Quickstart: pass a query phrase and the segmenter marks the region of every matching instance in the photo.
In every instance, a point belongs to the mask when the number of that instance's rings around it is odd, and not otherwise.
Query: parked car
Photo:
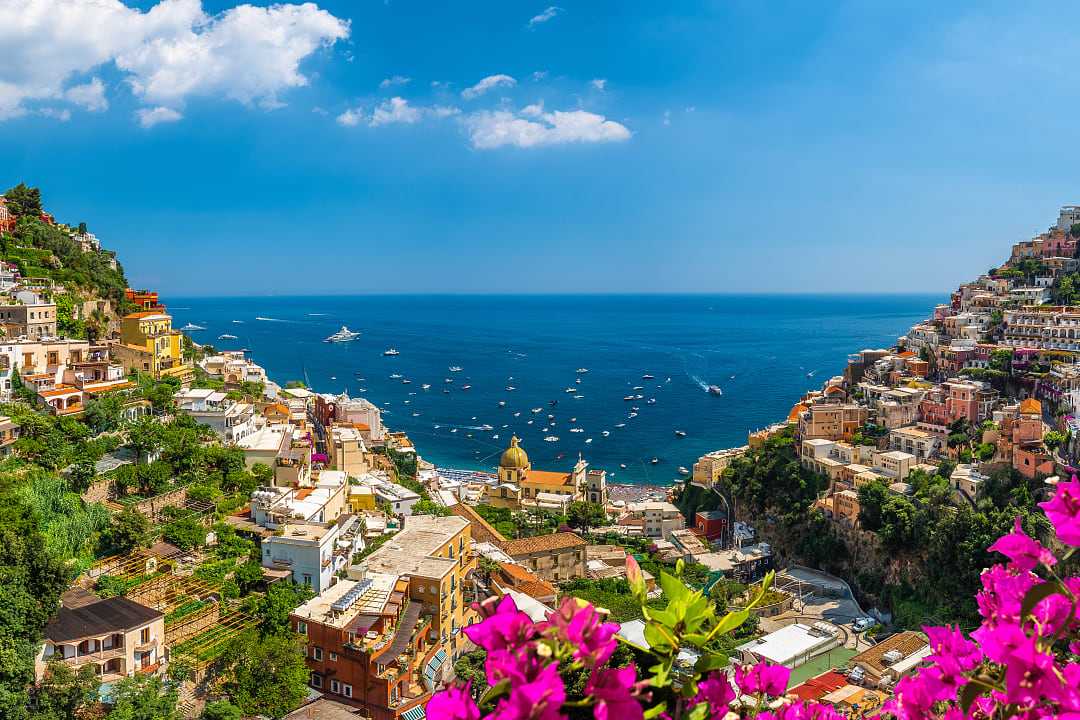
[[[853,630],[856,632],[862,632],[874,626],[876,622],[873,618],[867,617],[862,617],[856,619],[852,624]]]

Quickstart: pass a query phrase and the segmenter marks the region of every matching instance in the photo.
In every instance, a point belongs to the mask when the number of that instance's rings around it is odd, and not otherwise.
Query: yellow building
[[[348,499],[352,512],[359,513],[366,510],[375,511],[377,507],[376,497],[371,487],[363,485],[350,485]]]
[[[157,379],[164,377],[178,377],[186,387],[193,375],[193,369],[184,362],[182,351],[182,332],[172,329],[172,317],[166,313],[154,311],[141,311],[124,316],[121,320],[121,344],[111,347],[111,354],[122,363],[128,372],[135,370],[148,373]]]
[[[517,437],[512,436],[509,447],[501,455],[498,473],[499,483],[497,487],[489,489],[484,501],[495,506],[516,508],[525,505],[540,507],[556,506],[566,502],[584,500],[587,463],[580,458],[571,472],[552,472],[532,469],[528,456]]]

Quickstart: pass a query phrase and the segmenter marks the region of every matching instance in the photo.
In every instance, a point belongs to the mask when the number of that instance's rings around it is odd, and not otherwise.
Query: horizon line
[[[367,297],[534,297],[538,298],[575,297],[827,297],[846,298],[869,297],[922,297],[938,295],[948,296],[949,292],[933,291],[907,291],[795,292],[773,291],[766,292],[666,291],[623,291],[601,292],[576,291],[556,292],[494,292],[472,291],[402,292],[389,291],[381,292],[303,293],[227,294],[204,294],[174,293],[158,290],[159,296],[192,299],[284,298],[344,298]]]

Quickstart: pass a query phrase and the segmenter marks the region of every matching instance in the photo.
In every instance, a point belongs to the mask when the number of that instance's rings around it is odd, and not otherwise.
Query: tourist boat
[[[558,437],[553,435],[549,435],[544,437],[544,441],[549,442],[556,442],[560,439]]]
[[[392,379],[400,379],[404,376],[398,373],[394,373],[389,376]]]
[[[622,428],[626,426],[626,423],[619,423],[614,426],[617,428]]]
[[[383,356],[396,356],[400,355],[400,352],[394,348],[390,348],[383,352]]]
[[[717,396],[722,396],[722,390],[719,386],[715,385],[709,385],[707,388],[707,392],[712,395]]]
[[[449,372],[458,372],[462,371],[462,367],[458,366],[451,366],[448,368]]]
[[[426,383],[421,386],[423,390],[427,390],[431,388],[431,385]]]
[[[578,368],[575,373],[582,374],[587,373],[590,371],[586,368]]]
[[[626,401],[632,401],[635,399],[633,395],[627,395],[629,396],[624,396],[623,400]]]
[[[205,330],[206,328],[189,322],[185,326],[181,328],[181,330],[188,331],[198,331]]]
[[[604,437],[608,437],[610,435],[610,431],[606,430],[605,430],[601,432]]]
[[[683,438],[687,436],[687,432],[680,430],[675,430],[674,433],[676,437]]]
[[[572,394],[577,392],[577,388],[573,387],[569,387],[565,388],[564,392],[568,394]]]
[[[648,380],[655,379],[655,376],[651,374],[644,374],[642,377],[643,380]]]
[[[340,330],[325,339],[324,342],[335,343],[352,341],[358,338],[362,333],[352,331],[343,325]]]
[[[683,466],[679,466],[678,468],[678,472],[683,475],[689,475],[690,471],[686,468]]]
[[[226,333],[218,336],[218,340],[233,340],[238,339],[237,336],[230,334]]]

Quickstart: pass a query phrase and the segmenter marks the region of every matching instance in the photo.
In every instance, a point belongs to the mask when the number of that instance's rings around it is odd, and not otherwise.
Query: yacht
[[[395,373],[388,376],[392,379],[400,379],[403,377],[400,373]]]
[[[521,415],[520,411],[516,412],[515,412],[513,416],[515,417],[519,417]]]
[[[383,354],[385,356],[397,356],[401,354],[397,349],[393,348],[388,348],[390,349],[385,350]]]
[[[340,330],[325,339],[324,342],[336,343],[352,341],[358,338],[362,333],[352,331],[343,325]]]
[[[449,372],[458,372],[462,371],[463,368],[459,366],[451,366],[448,368]]]
[[[426,383],[421,386],[423,390],[427,390],[431,388],[431,385]]]
[[[624,428],[626,425],[626,423],[619,423],[614,426],[617,428]]]
[[[585,444],[591,444],[593,440],[592,438],[588,438],[585,440]]]
[[[233,340],[238,339],[237,336],[230,334],[226,333],[218,336],[218,340]]]
[[[578,427],[574,427],[569,430],[570,432],[575,433],[583,433],[585,429]]]
[[[635,399],[633,395],[627,395],[629,396],[624,396],[623,400],[626,401],[632,401]]]
[[[204,330],[207,328],[189,322],[185,326],[180,329],[184,331],[189,331]]]
[[[494,427],[488,424],[482,424],[479,429],[485,431],[489,431],[494,429]]]
[[[541,412],[542,412],[542,408],[532,408],[531,411],[533,414],[537,414]]]
[[[715,385],[709,385],[707,388],[707,392],[712,395],[717,396],[722,396],[722,390],[719,386]]]
[[[411,384],[412,381],[410,379],[406,378],[405,378],[401,380],[402,384]]]
[[[674,432],[675,436],[680,438],[684,438],[688,435],[685,431],[679,430],[675,430]]]
[[[568,394],[572,394],[577,392],[577,388],[573,387],[569,387],[565,388],[564,392]]]
[[[471,385],[467,384],[461,387],[463,388],[460,388],[464,391],[471,389]]]
[[[586,368],[578,368],[575,373],[582,374],[587,373],[590,371]]]
[[[544,441],[549,442],[556,442],[560,439],[558,437],[553,435],[549,435],[544,437]]]
[[[679,466],[678,468],[678,472],[683,475],[688,475],[691,473],[690,472],[687,468],[683,466]]]
[[[642,377],[643,380],[650,380],[655,379],[655,376],[651,374],[644,374]]]

